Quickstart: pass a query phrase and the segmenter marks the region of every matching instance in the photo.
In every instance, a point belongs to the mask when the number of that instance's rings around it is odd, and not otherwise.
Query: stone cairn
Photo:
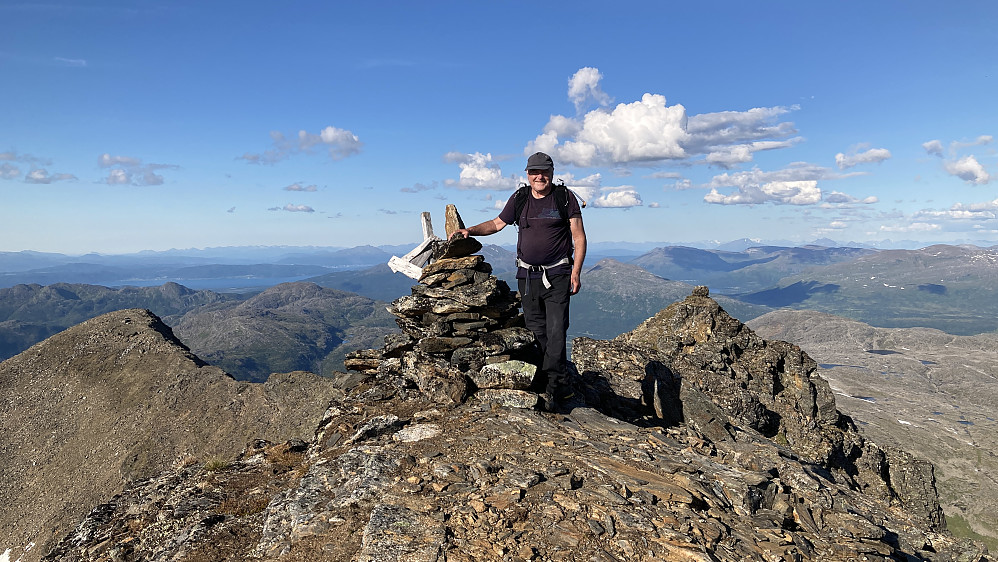
[[[447,403],[461,403],[474,394],[475,399],[511,407],[532,408],[538,405],[538,395],[531,391],[539,354],[534,335],[524,325],[518,293],[511,291],[507,283],[491,274],[492,268],[482,255],[475,255],[483,246],[473,238],[442,240],[432,236],[432,227],[428,227],[428,213],[423,213],[424,242],[408,255],[408,259],[425,259],[429,264],[418,268],[418,283],[412,287],[411,294],[395,299],[388,308],[403,332],[386,336],[383,348],[350,352],[343,363],[348,370],[381,377],[400,377],[414,384],[430,399]],[[448,204],[447,234],[464,227],[455,208]],[[401,272],[412,275],[413,269],[399,268]],[[395,264],[403,258],[392,257]]]

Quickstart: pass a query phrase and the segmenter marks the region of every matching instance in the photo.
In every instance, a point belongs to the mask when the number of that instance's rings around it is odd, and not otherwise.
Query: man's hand
[[[468,228],[460,229],[454,231],[449,238],[451,240],[461,237],[478,236],[487,236],[493,234],[502,230],[507,224],[497,217],[496,218]]]
[[[580,275],[573,272],[570,279],[570,294],[573,295],[577,294],[581,289],[582,285],[581,284]]]

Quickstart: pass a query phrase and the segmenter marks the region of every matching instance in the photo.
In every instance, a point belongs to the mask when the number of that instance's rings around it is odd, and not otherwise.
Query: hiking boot
[[[538,405],[538,409],[542,411],[551,412],[556,412],[555,403],[555,399],[552,393],[548,392],[544,392],[539,395],[540,401]]]
[[[570,388],[565,388],[558,393],[555,400],[561,413],[570,413],[575,408],[580,407],[584,407],[587,405],[581,394]]]

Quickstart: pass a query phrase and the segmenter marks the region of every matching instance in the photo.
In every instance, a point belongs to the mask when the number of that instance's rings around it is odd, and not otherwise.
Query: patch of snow
[[[910,422],[899,419],[897,419],[898,423],[902,424],[903,425],[910,425],[908,426],[914,425]]]

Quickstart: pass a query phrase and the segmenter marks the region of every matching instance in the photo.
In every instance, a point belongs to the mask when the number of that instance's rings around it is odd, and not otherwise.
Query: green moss
[[[229,462],[223,458],[217,457],[212,457],[207,460],[203,466],[203,469],[207,472],[214,472],[218,471],[223,470],[229,467]]]
[[[946,523],[948,529],[955,537],[966,538],[982,542],[988,547],[989,551],[994,552],[998,551],[998,539],[992,537],[981,535],[973,531],[968,521],[958,514],[946,515]]]

